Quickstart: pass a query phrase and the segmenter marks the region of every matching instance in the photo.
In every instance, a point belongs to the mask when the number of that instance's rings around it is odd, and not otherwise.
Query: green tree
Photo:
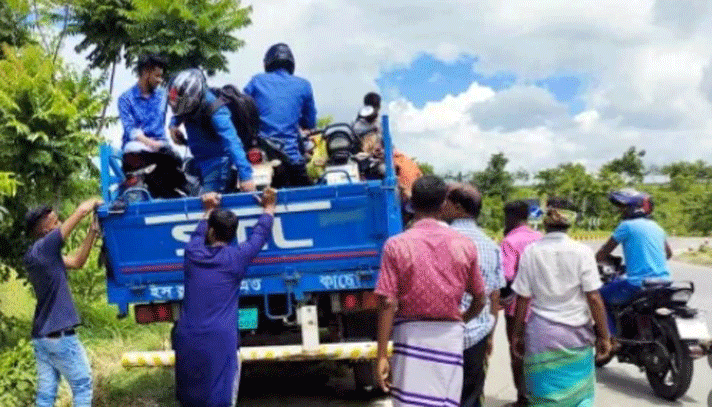
[[[113,93],[116,65],[122,61],[130,68],[142,54],[153,53],[164,55],[169,61],[168,70],[173,72],[188,68],[200,67],[212,76],[216,71],[228,71],[226,52],[236,52],[245,42],[233,36],[234,31],[250,24],[251,7],[240,7],[240,2],[233,0],[68,0],[71,7],[71,17],[67,29],[70,34],[83,35],[83,40],[74,48],[78,53],[91,48],[88,58],[91,67],[105,70],[104,75],[109,77],[109,94]],[[97,134],[103,129],[108,100],[101,114],[101,119]]]
[[[434,168],[431,164],[423,162],[418,162],[418,165],[423,175],[434,175],[435,173]]]
[[[139,56],[146,53],[157,53],[166,56],[169,61],[169,70],[175,71],[198,66],[211,75],[218,71],[228,71],[226,53],[236,51],[244,45],[244,41],[233,36],[234,32],[250,24],[251,7],[240,7],[240,2],[233,0],[71,0],[72,17],[69,29],[71,33],[84,35],[84,40],[75,48],[79,52],[92,48],[88,58],[92,67],[105,69],[123,60],[127,67],[132,66]]]
[[[505,157],[504,153],[500,152],[491,156],[487,166],[483,171],[474,172],[472,179],[472,184],[476,186],[482,194],[489,196],[498,196],[502,201],[506,201],[514,189],[514,179],[513,175],[505,170],[505,168],[509,160]]]
[[[641,158],[645,155],[645,150],[638,150],[632,145],[623,155],[622,157],[614,159],[604,165],[601,170],[619,174],[626,176],[632,183],[640,183],[643,181],[644,173],[644,165]]]
[[[0,172],[12,172],[17,183],[17,198],[6,201],[12,219],[19,220],[28,206],[40,202],[49,202],[59,206],[67,198],[73,198],[88,185],[96,185],[96,173],[88,158],[96,155],[100,139],[90,131],[97,126],[99,113],[108,97],[108,93],[99,91],[100,84],[87,73],[79,74],[63,66],[61,59],[53,63],[53,57],[36,44],[17,49],[4,46],[5,59],[0,60]],[[1,257],[18,262],[22,227],[9,225],[0,232]]]
[[[662,173],[671,177],[672,178],[679,176],[687,176],[694,179],[703,180],[712,178],[712,166],[708,165],[704,160],[698,160],[694,162],[680,161],[663,166],[661,170]]]
[[[689,208],[690,218],[690,229],[701,232],[704,236],[709,236],[712,231],[712,193],[708,192],[705,196],[691,204]]]
[[[598,174],[590,174],[582,164],[564,163],[555,168],[539,171],[535,177],[537,181],[535,189],[539,195],[550,197],[556,196],[568,198],[577,206],[584,217],[602,219],[604,225],[610,226],[614,218],[614,213],[607,200],[607,196],[610,191],[623,185],[623,180],[620,175],[607,168],[602,169]]]
[[[21,0],[0,1],[0,42],[11,46],[18,47],[31,42],[31,34],[28,26],[25,21],[26,21],[30,12],[29,4],[25,1]],[[1,50],[0,52],[0,57],[4,56]]]

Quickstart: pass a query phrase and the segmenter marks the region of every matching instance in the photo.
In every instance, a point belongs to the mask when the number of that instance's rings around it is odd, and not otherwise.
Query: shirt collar
[[[424,218],[414,223],[411,228],[425,228],[444,227],[448,227],[450,226],[446,223],[440,220],[433,218]]]
[[[153,98],[156,94],[157,93],[159,88],[154,89],[152,93],[146,97],[143,96],[140,88],[138,84],[138,82],[133,88],[133,94],[134,98],[149,99]]]
[[[470,218],[459,218],[453,220],[450,225],[452,227],[460,227],[475,228],[479,228],[478,224],[477,223],[474,219]]]

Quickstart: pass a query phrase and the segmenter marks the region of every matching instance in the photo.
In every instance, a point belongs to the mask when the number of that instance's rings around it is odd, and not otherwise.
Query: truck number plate
[[[706,322],[702,316],[699,315],[689,319],[679,318],[675,319],[679,335],[682,340],[687,339],[710,340],[710,333]]]
[[[258,308],[241,308],[238,315],[239,319],[239,330],[253,330],[257,329],[258,325]]]

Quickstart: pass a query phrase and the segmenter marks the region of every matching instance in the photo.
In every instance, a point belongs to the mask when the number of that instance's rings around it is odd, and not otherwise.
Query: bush
[[[36,366],[34,355],[33,346],[29,341],[22,339],[13,347],[0,350],[0,382],[0,406],[13,407],[23,407],[32,405],[34,397],[36,384]]]

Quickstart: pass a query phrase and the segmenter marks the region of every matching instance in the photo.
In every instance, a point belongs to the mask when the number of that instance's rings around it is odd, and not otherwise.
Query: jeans
[[[611,282],[605,285],[600,289],[600,293],[605,303],[608,317],[608,324],[610,335],[616,335],[616,326],[614,317],[612,313],[610,305],[622,305],[630,302],[633,298],[642,288],[631,283],[625,279],[620,279]]]
[[[231,164],[229,157],[220,157],[218,158],[209,159],[197,162],[197,166],[199,170],[201,181],[201,193],[214,192],[222,193],[229,189],[230,186],[228,185],[230,176]]]
[[[34,346],[38,375],[36,403],[37,407],[53,407],[55,400],[60,379],[60,375],[65,377],[68,382],[72,392],[75,407],[91,407],[93,393],[92,384],[92,376],[88,359],[85,350],[75,334],[58,338],[38,338],[32,340]]]

